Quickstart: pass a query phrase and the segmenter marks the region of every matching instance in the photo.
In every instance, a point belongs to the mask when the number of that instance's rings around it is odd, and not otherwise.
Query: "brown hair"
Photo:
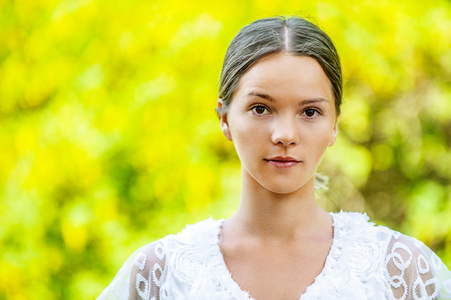
[[[317,60],[330,80],[335,98],[335,106],[337,115],[340,115],[340,108],[342,100],[342,76],[340,60],[337,52],[329,36],[325,33],[317,26],[310,22],[300,17],[272,17],[257,20],[241,29],[231,42],[226,53],[221,74],[219,96],[223,102],[223,108],[217,112],[222,113],[226,112],[232,100],[233,94],[238,87],[241,78],[245,72],[261,58],[269,54],[284,51],[300,56],[308,56]]]

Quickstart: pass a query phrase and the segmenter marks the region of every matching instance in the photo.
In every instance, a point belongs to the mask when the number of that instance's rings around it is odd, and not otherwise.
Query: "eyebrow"
[[[328,102],[330,101],[325,98],[321,97],[314,97],[316,98],[311,98],[303,100],[299,102],[299,105],[305,105],[313,103],[322,102]],[[251,91],[245,96],[254,96],[262,98],[267,100],[271,102],[275,102],[275,99],[270,96],[267,94],[262,93],[253,91]]]

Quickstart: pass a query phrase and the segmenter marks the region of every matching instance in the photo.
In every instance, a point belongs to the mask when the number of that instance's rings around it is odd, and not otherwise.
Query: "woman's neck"
[[[324,211],[316,202],[314,198],[314,177],[297,191],[287,194],[278,194],[270,191],[264,188],[257,182],[247,174],[243,174],[242,197],[240,205],[236,214],[227,221],[225,225],[234,236],[246,236],[256,238],[283,242],[301,237],[328,235],[331,230],[332,222],[331,216]]]

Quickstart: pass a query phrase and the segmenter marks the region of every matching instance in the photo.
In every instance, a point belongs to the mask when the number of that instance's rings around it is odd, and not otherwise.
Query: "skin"
[[[226,112],[220,115],[221,128],[226,138],[233,142],[242,165],[242,192],[240,206],[235,215],[223,224],[221,248],[227,266],[234,280],[255,299],[298,299],[305,290],[322,270],[333,240],[332,217],[316,204],[314,197],[314,175],[328,147],[333,145],[337,135],[336,114],[331,83],[318,62],[313,58],[281,52],[263,57],[243,75]],[[223,102],[219,99],[217,108],[223,108]]]

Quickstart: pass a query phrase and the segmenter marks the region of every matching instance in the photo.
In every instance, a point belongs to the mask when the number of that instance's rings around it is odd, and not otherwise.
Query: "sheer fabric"
[[[451,273],[435,253],[419,241],[383,226],[374,226],[365,214],[340,212],[332,215],[334,220],[334,239],[323,270],[315,279],[314,283],[301,295],[300,300],[321,299],[388,299],[392,300],[415,299],[451,299]],[[98,299],[149,299],[154,300],[177,299],[228,299],[251,300],[251,296],[240,288],[227,269],[220,250],[219,237],[223,220],[208,219],[199,223],[187,226],[180,234],[167,236],[136,251],[124,264],[109,286],[101,294]]]

